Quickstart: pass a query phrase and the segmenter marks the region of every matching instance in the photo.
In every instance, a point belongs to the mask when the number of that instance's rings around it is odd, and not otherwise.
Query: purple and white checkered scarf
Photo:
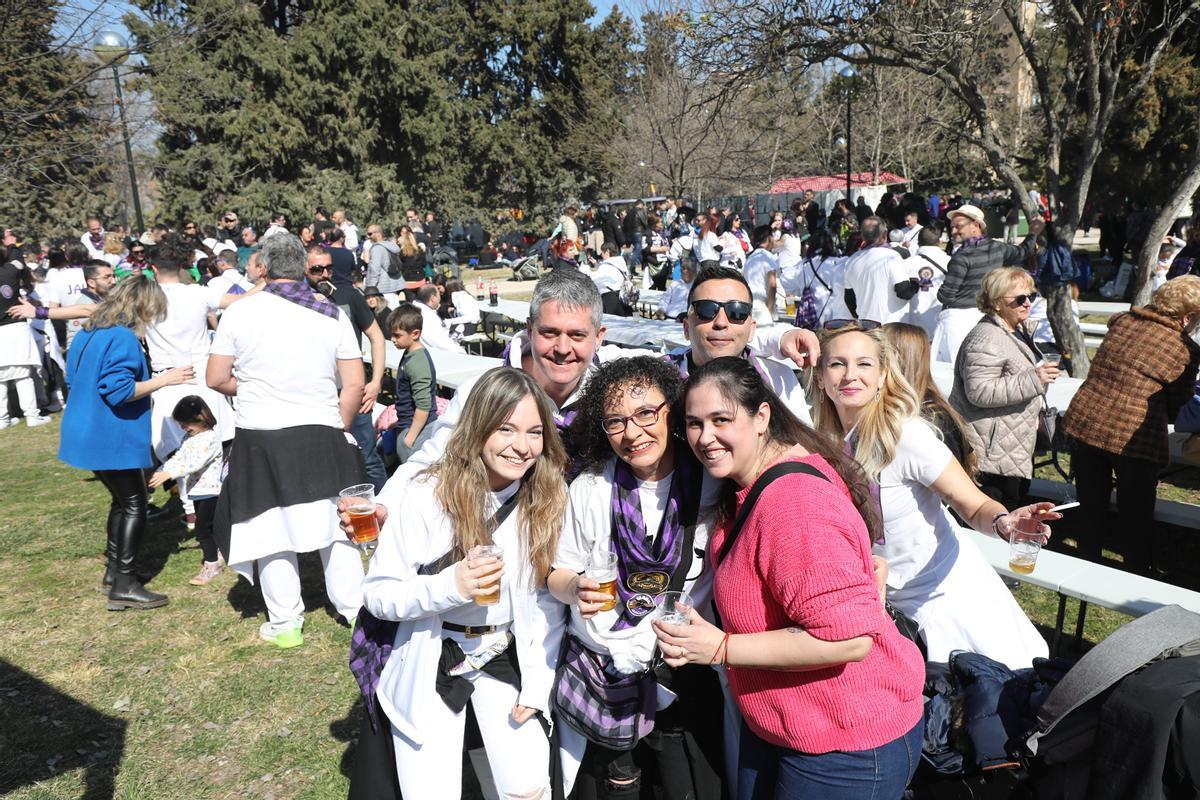
[[[298,281],[272,281],[265,286],[263,291],[288,301],[338,320],[341,311],[337,306],[313,292],[305,280]]]
[[[617,586],[620,614],[612,630],[622,630],[637,625],[646,611],[639,615],[631,612],[628,601],[640,593],[629,587],[628,578],[636,573],[664,573],[668,583],[681,562],[685,520],[695,520],[700,498],[701,476],[697,473],[698,465],[685,447],[675,447],[676,462],[666,508],[658,535],[652,539],[648,535],[640,505],[639,483],[630,466],[619,458],[615,462],[612,498],[612,520],[611,545],[618,561],[618,577]],[[654,604],[636,604],[640,608],[652,608]]]

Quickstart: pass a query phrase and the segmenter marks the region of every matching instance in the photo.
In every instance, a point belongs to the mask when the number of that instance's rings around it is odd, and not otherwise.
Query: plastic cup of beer
[[[500,546],[493,545],[481,545],[475,548],[472,553],[472,558],[494,558],[499,560],[494,571],[497,571],[502,568],[503,550]],[[497,581],[488,593],[476,595],[475,601],[478,605],[485,606],[497,605],[500,600],[500,581]]]
[[[796,313],[796,299],[793,295],[786,297],[786,307],[785,305],[786,314],[790,317],[794,317]]]
[[[675,591],[669,591],[662,594],[658,609],[659,617],[662,622],[674,625],[690,625],[690,613],[693,604],[689,594],[685,592]]]
[[[1011,534],[1010,541],[1009,568],[1015,573],[1027,575],[1034,571],[1043,543],[1043,537],[1041,533],[1035,532],[1029,532],[1017,529]]]
[[[379,528],[375,513],[375,503],[374,488],[372,484],[360,484],[343,489],[338,496],[346,501],[345,510],[350,517],[352,541],[365,552],[372,550],[377,542],[379,534]]]
[[[617,592],[616,585],[618,576],[617,563],[617,556],[612,553],[600,553],[593,556],[590,564],[585,571],[585,577],[597,582],[600,586],[595,591],[605,594],[610,598],[601,605],[601,611],[609,611],[615,608],[617,600]]]

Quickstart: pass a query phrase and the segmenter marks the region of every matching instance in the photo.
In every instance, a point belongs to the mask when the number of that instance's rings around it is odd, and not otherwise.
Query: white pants
[[[302,599],[297,554],[285,551],[258,559],[259,581],[270,622],[275,623],[298,620],[302,623],[304,608]],[[335,542],[319,550],[324,570],[327,595],[338,612],[349,622],[354,623],[362,603],[362,590],[363,568],[358,548],[348,540]]]
[[[932,343],[932,352],[934,360],[954,364],[963,341],[972,328],[977,324],[983,315],[976,309],[943,309],[938,316]]]
[[[480,730],[494,782],[502,799],[549,800],[549,742],[539,721],[534,717],[519,726],[512,721],[511,712],[518,699],[518,692],[515,688],[484,673],[474,673],[474,690],[470,699]],[[416,745],[393,726],[392,731],[400,787],[404,798],[435,798],[442,800],[461,797],[463,744],[466,709],[456,715],[437,697],[426,704],[427,713],[422,722],[425,743]]]
[[[0,381],[0,424],[6,424],[9,420],[7,393],[7,384],[11,383],[15,386],[19,405],[26,421],[40,417],[36,396],[32,367],[25,367],[26,373],[24,377]],[[22,368],[19,367],[4,368],[11,372]]]

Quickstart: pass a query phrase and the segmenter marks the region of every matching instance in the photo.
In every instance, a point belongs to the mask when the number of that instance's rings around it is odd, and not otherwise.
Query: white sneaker
[[[16,426],[20,423],[20,418],[9,418],[7,419],[0,420],[0,429]]]
[[[40,416],[36,417],[26,418],[26,425],[31,428],[47,424],[51,422],[52,418],[48,416]]]

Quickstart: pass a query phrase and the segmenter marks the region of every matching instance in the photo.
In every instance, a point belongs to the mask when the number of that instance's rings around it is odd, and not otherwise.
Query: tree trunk
[[[1064,367],[1073,377],[1086,378],[1090,368],[1090,363],[1083,334],[1075,319],[1071,304],[1071,296],[1068,284],[1057,284],[1046,287],[1047,317],[1056,340],[1064,351]]]
[[[1179,182],[1162,207],[1151,226],[1145,241],[1137,257],[1137,265],[1135,275],[1134,305],[1144,305],[1149,302],[1152,294],[1150,275],[1157,261],[1158,252],[1162,242],[1174,221],[1178,210],[1187,204],[1189,213],[1191,209],[1190,202],[1200,188],[1200,111],[1196,119],[1197,131],[1197,145],[1187,170],[1182,173]]]

